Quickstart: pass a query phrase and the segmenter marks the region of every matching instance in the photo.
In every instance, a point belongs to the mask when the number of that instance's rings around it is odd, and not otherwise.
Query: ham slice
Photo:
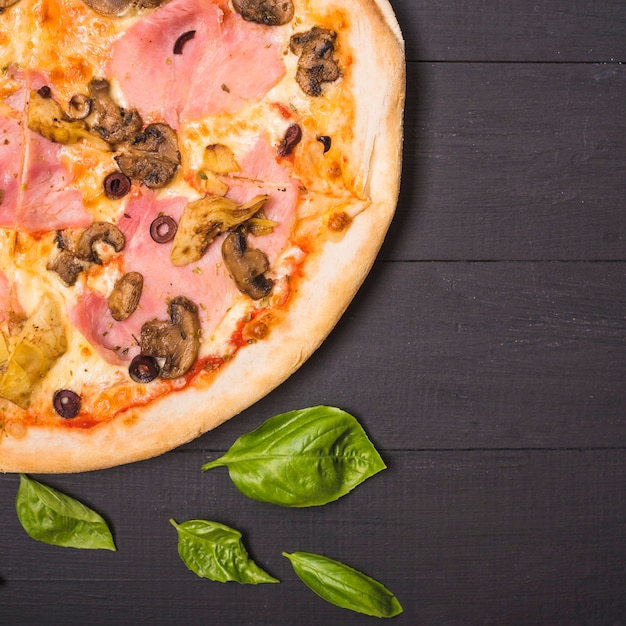
[[[16,216],[16,227],[33,232],[60,229],[71,227],[76,228],[87,227],[93,220],[84,207],[81,194],[78,190],[67,188],[72,179],[60,159],[63,148],[32,132],[27,129],[24,156],[24,166],[19,203],[19,210]]]
[[[116,363],[131,359],[138,351],[134,337],[139,337],[143,323],[152,319],[167,319],[168,301],[177,296],[185,296],[198,305],[203,335],[209,337],[223,318],[238,292],[223,263],[221,256],[221,245],[224,235],[213,241],[200,261],[181,267],[175,267],[170,260],[171,243],[157,244],[150,235],[150,225],[155,218],[163,213],[178,221],[187,202],[185,197],[169,197],[159,198],[156,192],[142,189],[129,200],[118,225],[126,237],[123,272],[137,271],[144,276],[143,292],[137,310],[124,322],[115,322],[110,315],[103,295],[88,292],[72,312],[72,320],[88,341],[98,349],[107,360]],[[265,216],[277,223],[273,233],[252,238],[252,245],[264,251],[271,264],[285,247],[295,219],[295,209],[299,194],[298,182],[290,179],[288,170],[277,163],[271,146],[264,137],[258,140],[242,160],[240,177],[232,180],[227,196],[239,202],[244,202],[259,194],[266,193],[270,196],[264,207]],[[255,177],[268,177],[273,181],[267,184],[256,182]]]
[[[15,228],[29,232],[47,231],[72,227],[76,228],[85,227],[93,220],[84,207],[81,193],[77,190],[69,188],[72,178],[62,162],[63,147],[44,138],[26,128],[25,118],[27,105],[27,93],[45,83],[44,78],[37,72],[15,72],[11,75],[13,80],[24,86],[16,90],[8,102],[0,103],[0,227]]]
[[[117,79],[130,106],[138,108],[145,118],[163,120],[178,128],[178,122],[193,120],[209,114],[235,111],[250,100],[260,99],[285,73],[277,34],[274,29],[247,22],[231,11],[223,0],[173,0],[135,24],[114,44],[107,70],[109,77]],[[182,46],[181,54],[173,54],[174,47],[179,37],[194,30],[196,34]]]
[[[13,227],[16,222],[16,212],[20,189],[20,179],[22,164],[23,143],[21,121],[17,119],[7,110],[0,119],[0,227]]]

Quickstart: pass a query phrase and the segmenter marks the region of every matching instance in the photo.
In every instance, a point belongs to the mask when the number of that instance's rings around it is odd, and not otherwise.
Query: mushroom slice
[[[239,290],[254,300],[258,300],[269,295],[273,286],[273,281],[263,274],[269,269],[269,261],[262,251],[248,247],[244,233],[239,230],[228,235],[222,246],[222,256],[230,274]]]
[[[124,235],[118,227],[111,223],[107,222],[94,222],[81,234],[76,247],[76,256],[80,259],[93,263],[102,264],[102,260],[98,251],[98,244],[103,243],[107,244],[112,247],[115,252],[120,252],[123,248],[125,244],[125,239]]]
[[[294,34],[290,40],[290,50],[299,57],[296,75],[296,80],[306,94],[312,96],[319,96],[322,92],[322,83],[335,81],[339,78],[340,72],[337,63],[333,57],[336,32],[316,26],[306,32]]]
[[[127,141],[137,132],[141,130],[143,123],[139,113],[134,109],[124,110],[114,101],[110,94],[110,83],[105,79],[97,78],[90,81],[88,88],[91,102],[91,111],[87,121],[89,128],[107,142],[114,145]]]
[[[118,279],[107,299],[109,310],[113,318],[117,321],[122,321],[128,318],[137,308],[141,295],[143,287],[143,275],[137,272],[128,272]]]
[[[153,9],[163,4],[166,0],[82,0],[95,11],[103,15],[112,17],[117,16],[121,16],[132,9]]]
[[[168,309],[171,321],[151,320],[142,326],[140,338],[140,349],[142,354],[165,360],[159,376],[168,379],[178,378],[186,374],[196,361],[200,346],[200,322],[196,305],[184,296],[179,296],[170,301]]]
[[[135,133],[127,144],[121,147],[121,154],[115,157],[120,170],[130,178],[141,182],[150,188],[162,188],[172,180],[181,162],[181,156],[178,146],[178,140],[176,132],[168,124],[156,123],[148,125],[142,132]]]
[[[73,253],[66,249],[62,249],[56,257],[47,264],[47,269],[56,272],[67,287],[72,286],[76,283],[78,276],[85,268],[85,262],[77,258]]]
[[[207,196],[186,205],[180,219],[170,255],[170,259],[175,266],[183,266],[200,259],[213,239],[221,233],[232,229],[251,218],[260,210],[267,199],[268,195],[258,195],[249,202],[243,205],[239,205],[230,199],[219,196]]]
[[[238,14],[245,20],[269,26],[283,25],[291,21],[294,15],[294,6],[292,0],[232,0],[233,7]]]
[[[72,96],[68,104],[68,117],[72,120],[82,120],[89,116],[91,112],[92,104],[91,97],[79,93]]]

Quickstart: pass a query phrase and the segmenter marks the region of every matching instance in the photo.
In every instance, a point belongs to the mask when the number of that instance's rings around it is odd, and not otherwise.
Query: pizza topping
[[[105,70],[106,75],[117,80],[126,102],[131,102],[146,118],[165,120],[174,127],[181,122],[200,119],[209,114],[226,112],[230,113],[264,96],[285,74],[285,67],[280,46],[281,34],[271,29],[241,20],[239,16],[228,9],[225,0],[171,0],[158,10],[132,24],[112,46],[110,61]],[[195,39],[187,42],[182,55],[172,55],[173,43],[178,35],[192,30],[196,31]],[[229,92],[222,90],[222,85],[228,85]]]
[[[16,404],[22,408],[27,408],[32,394],[59,357],[67,351],[67,341],[58,306],[49,296],[44,296],[37,309],[27,320],[17,338],[0,379],[0,396]]]
[[[165,0],[83,0],[87,5],[100,14],[113,17],[122,15],[132,8],[143,9],[152,9],[161,5]]]
[[[83,94],[75,94],[70,100],[68,105],[69,113],[69,117],[74,120],[82,120],[90,115],[92,106],[92,99]]]
[[[114,320],[118,321],[122,321],[128,318],[137,308],[141,295],[144,281],[142,274],[135,272],[128,272],[120,277],[116,282],[107,300],[110,313]]]
[[[94,222],[81,234],[76,247],[76,256],[80,259],[98,264],[102,264],[102,260],[98,248],[101,243],[107,244],[112,247],[115,252],[120,252],[123,248],[125,244],[125,239],[124,235],[118,227],[111,223],[107,222]]]
[[[150,234],[153,240],[157,243],[167,243],[173,239],[177,231],[178,226],[175,220],[171,217],[167,215],[158,215],[152,222],[150,226]]]
[[[203,166],[214,173],[223,175],[235,172],[239,172],[240,168],[231,149],[227,146],[223,144],[212,144],[205,147],[203,158]]]
[[[232,278],[240,291],[254,300],[258,300],[269,295],[273,286],[273,281],[263,274],[269,269],[269,263],[267,258],[261,250],[248,247],[245,235],[240,229],[229,234],[222,244],[222,256]]]
[[[330,150],[331,146],[331,137],[329,136],[324,135],[322,136],[317,136],[316,139],[323,145],[324,149],[324,153],[328,152]]]
[[[51,89],[48,85],[43,86],[37,90],[37,93],[43,98],[50,98],[52,94]]]
[[[181,162],[181,156],[178,146],[177,134],[169,125],[161,123],[150,124],[141,132],[135,134],[130,141],[121,148],[121,154],[114,158],[123,173],[127,175],[130,179],[140,181],[149,188],[161,188],[168,184],[174,177]]]
[[[294,6],[292,0],[232,0],[233,7],[238,14],[245,20],[269,26],[283,25],[291,21],[294,15]]]
[[[287,129],[283,138],[277,149],[278,157],[284,157],[290,154],[298,143],[302,140],[302,130],[298,124],[291,124]]]
[[[210,243],[220,234],[234,228],[253,217],[261,208],[267,199],[268,195],[259,195],[243,205],[239,205],[233,200],[219,196],[208,196],[189,203],[185,206],[179,222],[170,256],[172,263],[177,266],[183,266],[195,261],[200,260]]]
[[[316,26],[309,31],[295,34],[290,38],[290,50],[299,57],[297,67],[296,80],[304,92],[310,96],[320,96],[322,92],[322,83],[335,81],[339,78],[340,72],[336,61],[333,57],[336,32]]]
[[[60,253],[52,260],[46,266],[48,270],[56,272],[67,287],[72,286],[76,283],[78,276],[83,270],[85,266],[84,262],[77,258],[73,253],[66,249],[62,249]]]
[[[169,305],[170,321],[153,320],[145,323],[142,327],[140,341],[141,354],[157,358],[165,359],[160,374],[162,378],[170,379],[177,378],[186,374],[196,361],[200,346],[200,322],[196,305],[185,297],[180,296],[173,299]]]
[[[133,358],[129,366],[129,375],[135,382],[142,383],[148,383],[157,378],[160,370],[158,363],[154,357],[148,356],[143,354],[139,354]]]
[[[81,406],[81,400],[79,395],[74,391],[66,389],[56,391],[53,397],[53,406],[56,412],[63,418],[70,419],[74,417],[79,413]]]
[[[27,121],[28,128],[45,138],[53,142],[65,145],[73,144],[82,139],[98,142],[98,138],[90,133],[83,122],[79,120],[68,120],[59,104],[49,95],[44,96],[38,91],[32,91],[28,102]],[[107,145],[103,146],[108,149]]]
[[[109,144],[114,145],[131,140],[134,134],[142,130],[143,123],[141,117],[135,109],[125,110],[114,101],[110,94],[110,85],[107,80],[98,78],[91,81],[88,88],[91,98],[91,112],[88,122],[90,128]]]
[[[194,30],[189,30],[178,37],[174,45],[173,50],[173,54],[177,55],[181,55],[183,53],[183,49],[186,43],[191,40],[195,37],[196,31]]]
[[[103,182],[104,191],[107,197],[111,199],[120,199],[128,194],[131,188],[131,181],[126,175],[121,172],[112,172],[106,176]]]

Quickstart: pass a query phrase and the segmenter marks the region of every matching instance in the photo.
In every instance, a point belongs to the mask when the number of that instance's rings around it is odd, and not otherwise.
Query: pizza
[[[402,36],[389,3],[381,0],[0,0],[0,471],[55,473],[99,469],[152,457],[198,437],[258,401],[293,373],[327,337],[369,272],[395,212],[400,180],[405,71]]]

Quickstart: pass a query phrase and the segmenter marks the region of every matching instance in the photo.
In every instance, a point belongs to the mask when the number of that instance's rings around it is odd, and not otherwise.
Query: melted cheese
[[[273,149],[280,144],[289,125],[299,123],[305,135],[295,150],[295,170],[290,157],[279,166],[293,169],[292,176],[312,193],[300,203],[299,228],[306,222],[303,233],[318,233],[332,211],[340,207],[353,216],[367,204],[354,198],[362,193],[364,185],[344,148],[352,143],[354,117],[350,83],[349,53],[340,49],[343,78],[325,87],[326,98],[308,98],[294,81],[298,58],[287,50],[290,36],[319,25],[340,31],[347,26],[343,15],[317,15],[307,5],[292,23],[281,28],[285,77],[267,93],[262,102],[250,102],[234,115],[221,114],[205,120],[181,122],[177,129],[183,161],[176,179],[155,196],[165,200],[183,196],[193,200],[202,195],[194,180],[203,165],[203,153],[208,144],[223,143],[231,149],[238,163],[244,163],[261,138]],[[65,107],[72,95],[86,92],[90,79],[104,76],[113,44],[141,15],[116,18],[100,17],[80,0],[21,0],[0,16],[0,101],[7,102],[19,92],[20,82],[15,79],[17,68],[28,71],[27,84],[49,84],[55,99]],[[50,399],[57,388],[70,386],[81,394],[84,411],[99,420],[111,417],[126,406],[141,403],[188,382],[184,379],[173,383],[156,382],[148,386],[128,383],[127,362],[108,363],[68,320],[65,326],[69,347],[42,382],[33,397],[26,421],[60,421],[51,408]],[[84,272],[73,287],[67,287],[46,267],[56,248],[54,233],[30,234],[0,231],[0,267],[12,283],[19,285],[19,302],[26,316],[35,310],[44,293],[53,293],[63,311],[69,311],[89,290],[107,296],[122,270],[118,263]],[[112,201],[103,194],[102,183],[105,176],[116,168],[113,152],[104,152],[87,141],[61,147],[60,158],[70,177],[69,188],[79,191],[92,220],[119,223],[131,197]],[[293,240],[273,261],[271,275],[277,285],[269,301],[255,304],[243,296],[236,296],[221,320],[213,320],[214,330],[203,337],[200,358],[230,358],[238,348],[231,340],[239,322],[260,306],[282,307],[289,296],[289,280],[307,255]],[[111,94],[121,107],[131,108],[134,103],[126,101],[119,81],[111,80]],[[316,138],[320,135],[331,135],[333,145],[326,155]],[[282,191],[285,181],[264,177],[264,185]],[[241,174],[235,173],[221,178],[230,187],[241,183]],[[325,202],[310,200],[324,193]],[[76,239],[78,231],[70,229],[68,236]],[[3,406],[9,413],[17,411],[14,406]],[[215,271],[224,274],[225,268],[216,266]],[[10,334],[5,322],[3,330]]]

